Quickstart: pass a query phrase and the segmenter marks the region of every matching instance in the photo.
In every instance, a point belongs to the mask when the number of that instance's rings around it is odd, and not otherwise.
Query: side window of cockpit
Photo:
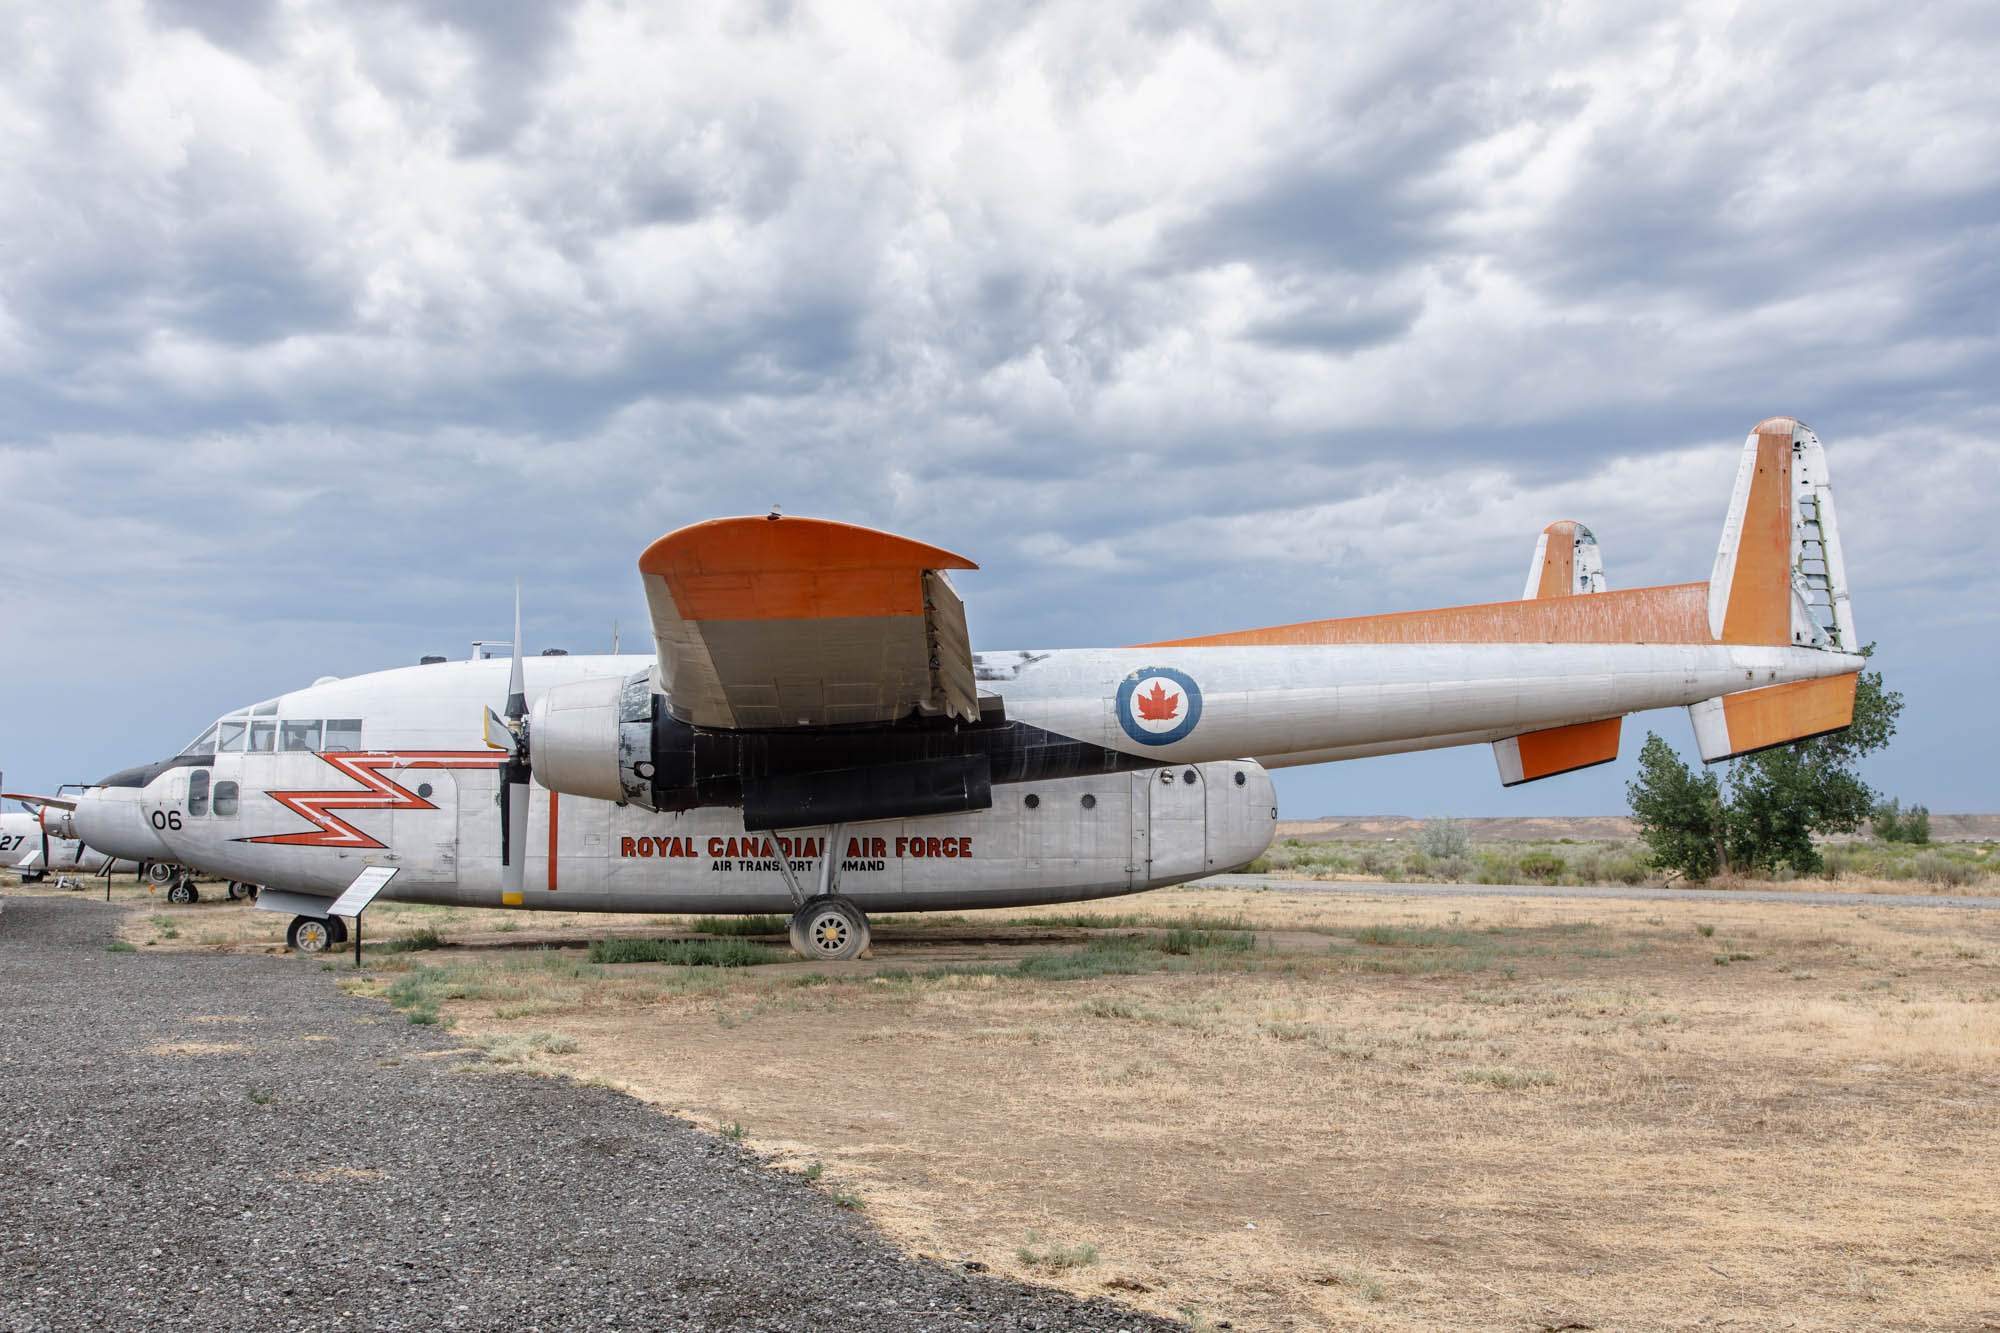
[[[275,751],[276,745],[277,724],[273,721],[253,720],[250,724],[248,750],[254,753],[269,753]]]
[[[234,817],[238,811],[238,782],[225,780],[214,783],[213,791],[213,814],[220,818]]]
[[[320,720],[288,720],[280,722],[280,749],[287,752],[304,752],[317,751],[320,747],[322,724]]]
[[[187,801],[187,812],[192,817],[199,817],[208,815],[210,801],[210,771],[206,769],[196,769],[190,774]]]
[[[217,732],[217,725],[212,725],[180,752],[184,755],[196,755],[213,754]]]
[[[248,732],[248,720],[240,718],[225,719],[218,723],[218,735],[216,749],[220,752],[242,752]]]
[[[358,752],[362,749],[361,736],[362,723],[360,719],[328,719],[325,724],[323,749],[327,752]]]

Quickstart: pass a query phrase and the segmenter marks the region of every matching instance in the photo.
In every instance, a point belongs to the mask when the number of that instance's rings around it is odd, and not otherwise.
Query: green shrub
[[[1537,851],[1521,856],[1519,863],[1520,871],[1525,878],[1547,884],[1555,884],[1567,867],[1564,858],[1551,852]]]
[[[1471,857],[1473,849],[1469,829],[1460,821],[1449,816],[1426,819],[1418,836],[1418,846],[1423,855],[1436,860]]]
[[[1979,877],[1977,870],[1973,865],[1938,851],[1927,851],[1914,859],[1910,867],[1911,877],[1927,883],[1945,887],[1966,887],[1976,882]]]

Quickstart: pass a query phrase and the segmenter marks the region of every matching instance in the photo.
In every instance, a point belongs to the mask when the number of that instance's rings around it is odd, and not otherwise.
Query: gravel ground
[[[14,897],[0,916],[0,1333],[77,1329],[757,1329],[761,1330],[1168,1329],[1182,1325],[905,1256],[796,1176],[760,1168],[748,1154],[611,1090],[521,1073],[452,1074],[451,1037],[341,993],[320,963],[303,959],[107,951],[121,909],[73,900]]]

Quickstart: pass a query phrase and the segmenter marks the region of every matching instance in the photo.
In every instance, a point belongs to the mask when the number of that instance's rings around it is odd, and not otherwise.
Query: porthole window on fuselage
[[[238,811],[238,784],[234,781],[217,781],[213,788],[213,814],[218,818],[234,817]]]
[[[187,802],[187,812],[192,817],[199,817],[208,815],[210,800],[210,771],[206,768],[193,770],[189,778]]]

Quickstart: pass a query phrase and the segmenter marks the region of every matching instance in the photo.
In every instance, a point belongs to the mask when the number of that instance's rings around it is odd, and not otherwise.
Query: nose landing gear
[[[320,953],[345,942],[349,937],[346,925],[339,917],[315,917],[300,915],[294,917],[287,929],[286,944],[295,951],[304,954]]]

